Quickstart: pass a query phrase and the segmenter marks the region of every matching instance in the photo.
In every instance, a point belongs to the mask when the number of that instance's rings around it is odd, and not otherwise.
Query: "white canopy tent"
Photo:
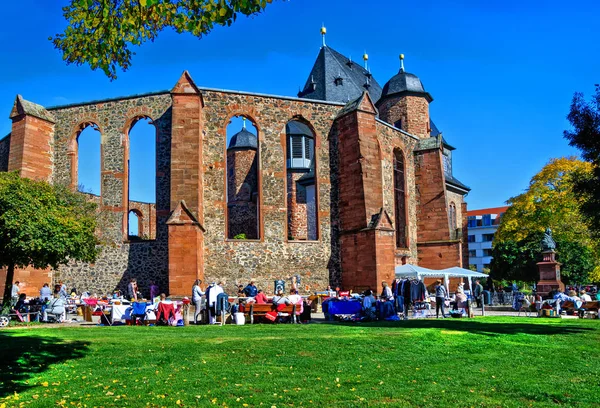
[[[396,266],[395,273],[396,278],[401,278],[401,277],[421,279],[423,277],[435,277],[444,279],[444,285],[446,289],[449,294],[449,278],[456,277],[467,277],[469,284],[469,290],[471,290],[471,278],[487,277],[489,275],[467,269],[458,267],[453,267],[440,270],[434,270],[414,265],[406,264],[404,265]]]

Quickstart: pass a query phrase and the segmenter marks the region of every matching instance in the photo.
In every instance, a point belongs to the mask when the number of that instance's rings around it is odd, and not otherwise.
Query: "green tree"
[[[49,38],[61,52],[66,63],[87,64],[94,70],[100,68],[111,80],[116,79],[116,66],[125,71],[130,67],[132,54],[130,46],[139,46],[145,42],[154,40],[163,29],[172,29],[179,33],[187,32],[200,38],[211,31],[215,25],[230,26],[240,14],[248,16],[261,12],[271,0],[71,0],[68,6],[63,7],[64,16],[68,23],[64,32]]]
[[[591,230],[596,236],[600,237],[600,85],[596,85],[595,93],[590,102],[586,102],[582,93],[576,93],[573,98],[568,119],[574,129],[564,131],[564,137],[569,140],[569,144],[579,149],[584,160],[590,163],[593,167],[591,172],[582,172],[576,175],[574,186],[575,192],[583,197],[581,210],[588,220]]]
[[[95,234],[97,224],[96,205],[88,201],[83,194],[74,193],[64,186],[54,186],[44,182],[22,178],[15,172],[0,172],[0,267],[7,268],[6,282],[3,300],[3,308],[6,309],[10,304],[11,291],[15,267],[24,267],[31,266],[41,269],[51,267],[55,268],[72,260],[94,262],[98,253],[98,241]]]
[[[537,280],[537,271],[536,262],[540,261],[541,241],[545,228],[552,228],[557,246],[557,260],[562,263],[562,276],[566,283],[585,282],[598,270],[597,256],[599,247],[598,242],[592,235],[585,218],[580,211],[583,201],[582,197],[575,192],[574,188],[576,178],[592,173],[592,164],[571,157],[553,159],[546,165],[531,179],[529,187],[524,193],[508,200],[509,208],[503,216],[494,240],[493,259],[491,268],[494,279],[521,280],[531,282]]]

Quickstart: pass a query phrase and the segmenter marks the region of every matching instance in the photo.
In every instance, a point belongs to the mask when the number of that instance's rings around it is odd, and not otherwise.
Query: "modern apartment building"
[[[495,233],[500,223],[501,217],[508,208],[508,206],[467,211],[468,223],[468,235],[467,239],[469,252],[469,266],[475,266],[477,270],[481,272],[485,268],[489,268],[492,258],[492,244]]]

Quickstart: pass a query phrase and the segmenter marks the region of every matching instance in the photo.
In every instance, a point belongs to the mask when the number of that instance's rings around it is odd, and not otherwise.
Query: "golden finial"
[[[365,52],[367,51],[365,51],[362,58],[363,58],[364,62],[364,66],[365,70],[368,70],[368,61],[369,57],[367,53]]]
[[[401,53],[399,56],[400,60],[400,66],[401,64],[400,71],[403,72],[404,72],[404,54]]]
[[[327,31],[326,28],[323,23],[321,27],[320,32],[322,36],[322,47],[325,47],[326,45],[325,40],[325,36]]]

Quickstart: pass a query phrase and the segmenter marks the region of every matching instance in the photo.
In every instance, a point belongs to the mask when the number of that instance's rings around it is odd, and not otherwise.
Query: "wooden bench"
[[[584,312],[582,313],[592,312],[596,313],[598,315],[600,303],[599,301],[593,301],[589,302],[584,302],[579,310]],[[570,301],[566,301],[562,304],[561,309],[571,310],[575,310],[575,305]]]
[[[275,311],[274,305],[269,303],[270,304],[261,304],[251,303],[244,306],[245,314],[250,316],[250,323],[254,325],[254,317],[257,316],[261,317],[266,315],[268,312]],[[284,309],[279,311],[278,313],[287,313],[291,316],[295,316],[296,312],[297,305],[286,305]]]

